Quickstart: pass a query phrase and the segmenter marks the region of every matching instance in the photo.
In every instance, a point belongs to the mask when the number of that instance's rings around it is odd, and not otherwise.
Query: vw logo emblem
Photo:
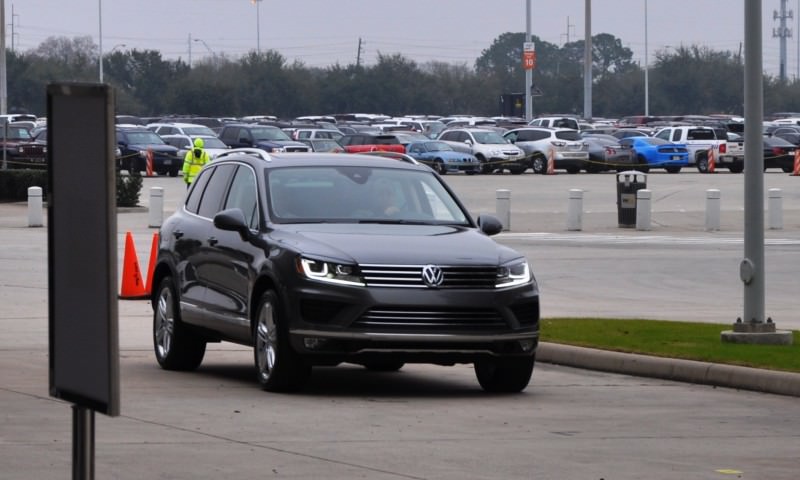
[[[438,287],[442,284],[443,280],[443,272],[441,268],[437,266],[433,265],[425,265],[422,270],[422,278],[425,284],[429,287],[434,288]]]

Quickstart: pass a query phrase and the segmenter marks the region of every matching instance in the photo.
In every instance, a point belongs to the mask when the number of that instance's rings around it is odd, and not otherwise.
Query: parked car
[[[3,156],[8,169],[13,169],[46,168],[46,149],[39,142],[33,142],[34,139],[30,132],[30,127],[26,125],[11,123],[0,123],[0,146],[3,151],[0,155],[0,163],[2,163]]]
[[[611,133],[611,135],[619,139],[621,139],[629,137],[650,136],[651,130],[636,129],[628,128],[621,128]]]
[[[462,171],[468,174],[472,174],[479,173],[481,167],[480,163],[476,157],[470,153],[456,151],[447,143],[440,141],[430,140],[432,141],[419,141],[410,143],[406,147],[407,154],[418,161],[429,166],[442,175],[452,172],[457,172]]]
[[[273,126],[253,124],[230,123],[223,126],[218,136],[224,143],[232,148],[255,148],[262,149],[268,152],[309,152],[310,148],[308,145],[291,139],[284,131],[277,127]]]
[[[631,149],[620,144],[620,140],[610,135],[602,134],[590,134],[582,136],[584,143],[586,143],[589,157],[585,171],[592,173],[610,170],[622,171],[630,169],[635,162],[635,157]]]
[[[152,171],[161,175],[167,175],[175,177],[182,168],[183,158],[178,156],[178,149],[165,143],[161,137],[155,133],[142,126],[118,126],[116,128],[116,139],[121,155],[118,159],[118,167],[126,171],[139,173],[147,171],[147,158],[152,152]]]
[[[779,168],[785,172],[792,172],[794,167],[794,157],[797,146],[782,138],[778,137],[768,137],[764,136],[764,170],[775,168]]]
[[[578,131],[573,129],[540,127],[524,127],[507,131],[504,136],[507,140],[519,147],[524,151],[534,172],[540,174],[546,172],[549,158],[552,154],[554,169],[562,169],[572,174],[588,168],[589,153],[586,144]]]
[[[344,152],[344,148],[335,140],[331,139],[320,138],[316,139],[301,139],[300,141],[310,147],[312,151],[317,152],[328,152],[335,153]]]
[[[300,141],[307,139],[329,139],[337,141],[344,135],[340,130],[313,128],[291,128],[289,129],[284,129],[284,131],[288,130],[292,131],[287,133],[292,139]]]
[[[299,390],[307,381],[313,366],[354,363],[378,370],[398,370],[406,363],[473,364],[478,382],[488,392],[517,392],[526,388],[531,377],[539,335],[539,291],[525,256],[489,237],[503,229],[498,219],[483,214],[474,220],[445,182],[429,168],[416,162],[365,155],[333,154],[296,154],[232,151],[222,155],[202,169],[179,208],[160,228],[157,260],[153,272],[153,338],[156,361],[167,370],[193,370],[202,363],[207,342],[228,341],[252,347],[258,382],[267,391]],[[398,208],[383,208],[384,198]]]
[[[209,127],[201,124],[185,123],[177,123],[151,123],[147,125],[147,128],[161,136],[170,135],[188,135],[217,136],[216,132]]]
[[[178,157],[184,158],[187,152],[192,149],[196,138],[201,138],[204,143],[204,148],[208,153],[212,160],[218,155],[230,149],[230,147],[225,144],[215,135],[196,135],[174,134],[168,135],[161,135],[164,142],[178,148]]]
[[[687,146],[683,144],[677,144],[669,142],[660,138],[635,136],[621,139],[620,144],[631,149],[636,159],[634,168],[639,171],[646,172],[653,168],[663,168],[669,173],[676,173],[680,172],[681,168],[689,165],[689,152]]]
[[[494,130],[479,128],[462,127],[464,128],[449,128],[441,133],[438,139],[447,143],[457,151],[472,153],[481,164],[481,171],[486,174],[495,171],[509,170],[513,174],[522,174],[530,165],[529,161],[522,149],[515,145]]]

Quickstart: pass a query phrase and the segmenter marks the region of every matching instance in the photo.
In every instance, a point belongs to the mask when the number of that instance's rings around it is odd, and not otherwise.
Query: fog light
[[[318,349],[323,347],[327,340],[323,338],[318,338],[313,337],[309,338],[304,338],[304,344],[305,348],[313,350]]]
[[[530,352],[534,349],[535,344],[533,340],[523,340],[519,342],[520,347],[523,352]]]

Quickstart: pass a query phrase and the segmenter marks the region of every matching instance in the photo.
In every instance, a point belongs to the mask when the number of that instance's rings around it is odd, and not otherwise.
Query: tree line
[[[482,52],[473,65],[438,62],[418,63],[400,54],[379,54],[375,65],[335,64],[324,68],[310,67],[298,61],[291,62],[276,50],[253,52],[236,59],[219,54],[190,66],[183,59],[167,60],[156,50],[113,51],[103,55],[103,81],[115,87],[117,113],[146,116],[173,114],[211,116],[275,115],[286,119],[304,115],[362,112],[390,114],[469,114],[487,116],[501,115],[500,98],[502,94],[523,93],[525,72],[522,66],[524,33],[501,34]],[[668,51],[657,51],[647,73],[650,115],[715,114],[743,115],[743,61],[739,54],[728,51],[717,51],[701,46],[687,46]],[[7,51],[8,112],[46,113],[46,85],[55,82],[98,82],[99,47],[88,37],[50,37],[34,49],[23,52]],[[599,34],[592,37],[592,112],[595,117],[616,117],[644,114],[645,78],[643,67],[633,60],[632,51],[611,34]],[[583,115],[583,39],[560,46],[533,37],[537,59],[532,81],[543,94],[534,98],[533,114],[556,113]],[[800,111],[800,83],[796,80],[786,82],[764,75],[764,112]]]

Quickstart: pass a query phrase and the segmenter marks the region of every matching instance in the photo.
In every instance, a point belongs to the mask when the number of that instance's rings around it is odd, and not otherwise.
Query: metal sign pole
[[[73,469],[72,480],[94,480],[94,474],[95,431],[94,426],[94,411],[88,408],[77,405],[72,405],[73,415],[73,449],[72,451]]]

